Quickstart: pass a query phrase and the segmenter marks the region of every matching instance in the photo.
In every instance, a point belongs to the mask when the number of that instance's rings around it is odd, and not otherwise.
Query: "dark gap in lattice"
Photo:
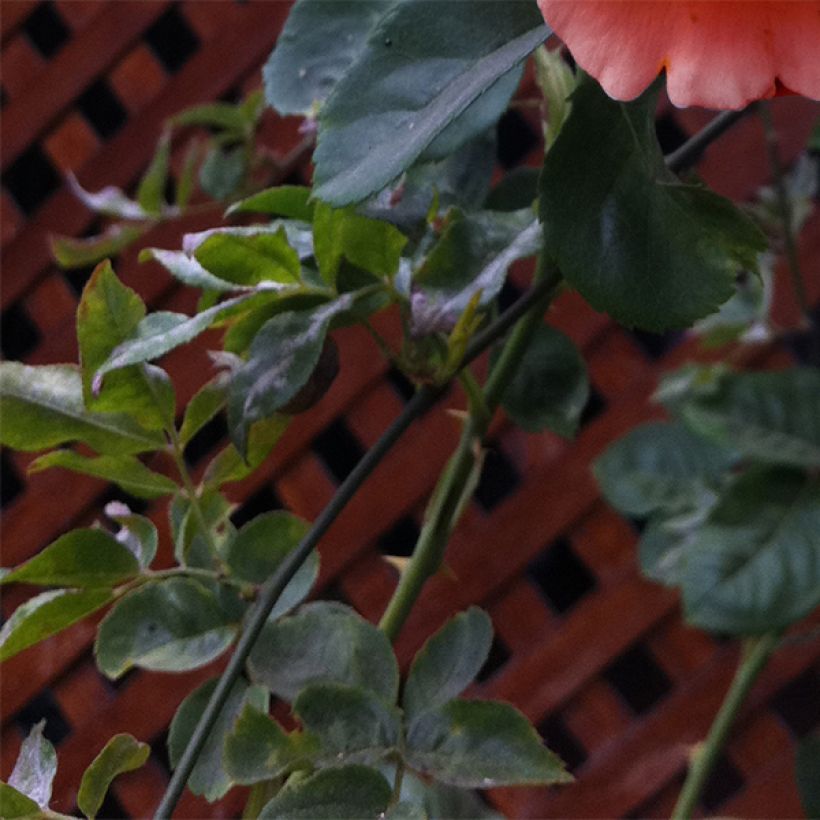
[[[495,634],[487,659],[476,677],[477,681],[482,683],[488,680],[501,670],[511,658],[511,653],[508,647],[502,639]]]
[[[820,723],[820,673],[810,667],[780,689],[771,701],[771,707],[796,737],[800,738],[813,731]]]
[[[785,343],[800,364],[820,368],[820,303],[808,312],[808,325],[807,329],[788,333],[784,337]],[[820,177],[817,184],[820,188]]]
[[[168,747],[168,730],[166,730],[156,736],[150,741],[151,751],[151,756],[169,778],[172,771]]]
[[[589,424],[603,414],[607,407],[607,403],[603,396],[594,386],[590,385],[589,397],[580,418],[580,426],[583,427]]]
[[[127,820],[130,816],[123,807],[117,798],[112,788],[108,788],[103,801],[96,814],[97,817],[109,820]]]
[[[225,441],[227,436],[227,424],[223,413],[218,413],[197,432],[186,446],[185,451],[185,459],[189,466],[193,466],[199,463],[203,458],[214,450],[217,446]]]
[[[658,118],[655,123],[656,133],[661,149],[664,154],[670,153],[678,148],[686,142],[688,138],[686,131],[680,126],[674,113],[670,112]]]
[[[499,162],[505,169],[509,169],[521,163],[526,157],[539,143],[539,138],[525,118],[518,112],[514,110],[507,110],[498,122],[497,131],[498,142],[497,149],[497,157]]]
[[[574,551],[568,539],[560,537],[538,555],[527,567],[526,574],[541,592],[554,611],[562,613],[572,608],[586,595],[596,588],[596,580],[594,575]]]
[[[713,770],[702,791],[700,802],[703,808],[710,814],[716,810],[722,804],[738,793],[745,784],[743,776],[727,757],[721,756],[716,763]]]
[[[128,493],[124,490],[117,486],[112,485],[99,499],[98,504],[101,509],[111,501],[117,501],[126,504],[133,513],[142,514],[148,510],[149,504],[147,500],[139,498]]]
[[[33,144],[10,165],[3,175],[3,183],[25,216],[31,216],[40,206],[61,184],[61,177],[37,144]]]
[[[241,85],[238,84],[233,86],[223,93],[219,98],[220,102],[225,102],[231,104],[237,104],[241,102],[244,96]]]
[[[321,590],[321,599],[324,601],[333,601],[350,606],[350,602],[345,593],[341,585],[341,581],[338,577]]]
[[[629,648],[615,659],[602,673],[604,678],[618,693],[627,705],[634,713],[639,715],[648,711],[672,690],[672,682],[656,661],[651,652],[644,646],[638,644]]]
[[[13,502],[23,491],[25,486],[10,458],[7,452],[3,451],[0,455],[0,506],[5,508]]]
[[[173,5],[164,14],[159,17],[145,33],[144,38],[167,72],[173,74],[180,70],[189,59],[196,53],[200,46],[199,38],[186,21],[178,6]]]
[[[26,19],[22,27],[28,38],[44,58],[49,59],[55,55],[70,38],[70,31],[51,0],[37,4],[36,8]]]
[[[637,329],[629,331],[643,352],[653,361],[661,359],[664,355],[677,345],[682,338],[682,334],[676,331],[660,334]]]
[[[631,526],[637,536],[640,537],[646,528],[648,523],[648,519],[635,518],[625,517]]]
[[[409,514],[400,518],[387,530],[380,535],[376,543],[381,554],[406,557],[411,555],[419,536],[419,529],[414,519]]]
[[[45,689],[28,702],[15,716],[14,721],[26,736],[34,725],[45,719],[44,736],[56,746],[72,733],[72,728],[49,689]]]
[[[391,367],[386,374],[386,378],[399,397],[405,402],[410,400],[417,391],[411,381],[405,377],[403,373],[395,367]]]
[[[107,140],[114,136],[125,124],[128,118],[127,112],[108,84],[103,78],[92,83],[76,100],[76,105],[84,117],[102,140]]]
[[[266,484],[248,499],[232,514],[231,519],[236,526],[240,527],[258,515],[267,512],[284,508],[283,503],[271,485]]]
[[[123,692],[139,675],[139,671],[136,667],[132,667],[121,675],[114,679],[106,677],[104,678],[108,686],[115,692]]]
[[[510,308],[522,295],[522,291],[507,278],[497,298],[499,310],[503,312]]]
[[[575,771],[583,765],[587,758],[586,751],[581,743],[566,725],[560,714],[552,714],[537,725],[537,730],[544,740],[547,747],[561,758],[570,772]]]
[[[364,454],[361,444],[351,432],[341,417],[337,418],[314,439],[311,447],[337,481],[342,482],[357,464]]]
[[[509,496],[513,494],[520,483],[520,477],[512,461],[494,444],[490,443],[484,461],[479,481],[475,491],[474,497],[480,506],[488,513]]]
[[[6,309],[0,318],[0,344],[4,358],[11,360],[21,360],[36,348],[42,337],[41,333],[35,322],[30,318],[25,308],[21,302],[17,302]]]

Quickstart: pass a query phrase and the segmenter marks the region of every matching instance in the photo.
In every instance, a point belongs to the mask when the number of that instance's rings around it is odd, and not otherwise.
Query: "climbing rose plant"
[[[568,287],[627,326],[656,331],[684,328],[735,355],[785,333],[769,317],[774,249],[785,249],[803,318],[794,332],[816,342],[818,331],[793,243],[815,194],[817,140],[789,175],[782,170],[765,106],[775,184],[742,210],[681,173],[741,115],[724,115],[666,158],[653,129],[662,71],[672,103],[735,110],[784,90],[820,97],[820,4],[813,2],[571,2],[567,0],[354,0],[298,0],[263,72],[264,90],[236,104],[206,103],[171,118],[133,198],[111,186],[94,193],[68,181],[85,206],[112,220],[99,237],[53,237],[53,254],[64,268],[95,265],[76,312],[80,365],[0,364],[3,445],[39,453],[30,470],[62,469],[106,479],[126,493],[165,507],[171,542],[162,544],[154,520],[115,500],[96,526],[69,531],[25,563],[3,571],[0,581],[44,588],[15,610],[0,630],[0,660],[9,658],[102,610],[94,650],[100,672],[115,681],[135,667],[175,674],[227,657],[226,670],[187,694],[168,729],[168,752],[174,775],[155,815],[170,816],[184,787],[215,802],[236,786],[250,786],[244,817],[484,817],[492,813],[473,790],[521,784],[559,788],[573,777],[512,705],[463,696],[490,654],[493,624],[476,606],[451,617],[417,652],[402,683],[393,645],[427,580],[444,566],[447,542],[478,482],[489,425],[499,409],[528,432],[574,437],[590,391],[582,352],[549,322],[551,301]],[[751,373],[714,363],[667,373],[656,391],[668,420],[638,427],[599,456],[594,473],[611,505],[644,524],[637,555],[645,576],[679,590],[688,623],[745,642],[738,674],[704,743],[692,756],[674,816],[691,817],[744,699],[788,628],[796,630],[820,603],[820,377],[815,366]],[[329,526],[406,428],[444,395],[455,379],[467,395],[461,439],[432,493],[413,555],[396,561],[397,584],[378,626],[341,603],[309,599],[320,568],[316,548]],[[312,525],[287,511],[268,511],[236,527],[230,487],[259,468],[275,451],[291,420],[332,390],[339,363],[334,331],[351,323],[367,325],[377,351],[416,385],[414,395]],[[109,258],[210,198],[226,205],[224,223],[184,237],[181,249],[145,247],[140,255],[202,293],[195,313],[149,312],[139,295],[119,279]],[[493,184],[497,125],[533,59],[547,151],[539,173],[510,174]],[[266,106],[304,119],[315,140],[313,186],[267,185],[265,154],[257,133]],[[0,797],[2,817],[48,816],[57,756],[40,723],[32,729]],[[76,806],[88,818],[99,814],[112,779],[145,764],[149,746],[128,735],[116,735],[81,777]],[[211,370],[181,413],[162,356],[214,328],[223,334]],[[231,441],[193,476],[185,457],[196,434],[219,415],[226,420]],[[818,742],[809,738],[796,755],[808,813],[817,811]],[[504,311],[498,301],[512,263],[532,258],[532,287]],[[402,329],[398,346],[380,337],[370,318],[390,309]],[[573,71],[558,43],[546,50],[553,26],[578,65]],[[291,710],[286,724],[271,715],[272,697]],[[488,376],[481,380],[472,362],[489,350]],[[172,147],[187,157],[173,172]]]

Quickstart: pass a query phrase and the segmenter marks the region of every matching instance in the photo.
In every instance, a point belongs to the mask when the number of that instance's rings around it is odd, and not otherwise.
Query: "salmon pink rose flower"
[[[753,100],[772,97],[781,86],[812,99],[820,99],[820,3],[815,0],[631,0],[537,0],[545,20],[566,45],[579,65],[596,78],[611,97],[622,100],[635,99],[665,68],[669,98],[677,107],[698,106],[719,109],[740,109]]]

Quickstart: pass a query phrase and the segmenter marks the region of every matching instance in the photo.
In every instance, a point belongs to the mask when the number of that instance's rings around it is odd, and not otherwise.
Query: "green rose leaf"
[[[589,397],[589,383],[584,359],[578,349],[566,335],[548,325],[541,325],[536,330],[502,399],[502,405],[511,418],[523,429],[533,433],[548,429],[566,438],[571,438],[577,431],[581,415]]]
[[[322,202],[316,205],[313,228],[315,258],[321,275],[328,284],[334,285],[343,259],[360,268],[381,278],[392,278],[398,270],[401,252],[407,242],[406,237],[395,227],[387,222],[372,219],[359,215],[351,209],[334,209]]]
[[[410,0],[400,3],[377,23],[357,61],[344,75],[321,110],[319,140],[315,156],[315,197],[338,206],[359,201],[385,187],[420,158],[438,160],[495,123],[505,108],[520,78],[519,65],[550,33],[533,3],[514,0],[489,0],[480,4]]]
[[[288,735],[266,711],[256,708],[250,703],[246,703],[225,739],[223,758],[225,769],[232,781],[239,784],[249,785],[281,776],[306,756],[311,756],[312,745],[306,737],[297,733]]]
[[[53,745],[43,734],[46,720],[42,720],[33,726],[28,736],[23,742],[13,770],[7,784],[33,801],[43,810],[47,810],[51,796],[53,780],[57,770],[57,756]]]
[[[248,290],[249,286],[238,284],[233,281],[227,281],[216,276],[205,269],[197,259],[183,251],[173,251],[154,248],[147,248],[140,251],[139,260],[143,262],[153,260],[157,261],[182,283],[191,287],[218,293]]]
[[[225,552],[225,560],[234,575],[241,580],[260,585],[277,570],[288,555],[294,550],[309,531],[310,525],[305,521],[285,511],[273,511],[258,516],[244,525],[230,541]],[[319,566],[318,554],[314,551],[302,565],[280,595],[269,617],[275,619],[291,610],[306,598],[318,574]]]
[[[683,594],[686,616],[692,624],[712,631],[744,635],[758,634],[784,628],[808,614],[820,603],[820,483],[797,470],[761,467],[751,469],[736,479],[722,496],[704,524],[695,533],[688,547],[683,582]]]
[[[594,81],[586,77],[572,96],[572,111],[545,160],[540,186],[540,204],[546,250],[552,255],[569,283],[594,307],[607,312],[622,323],[651,330],[686,327],[715,310],[732,295],[738,270],[756,268],[756,255],[765,248],[765,240],[754,224],[729,202],[702,187],[683,184],[665,167],[653,128],[657,93],[655,87],[634,103],[626,104],[609,99]]]
[[[252,650],[248,664],[252,680],[265,685],[276,695],[292,703],[301,690],[310,683],[337,682],[371,690],[388,702],[395,702],[399,679],[397,664],[391,645],[383,633],[346,606],[328,602],[318,602],[303,606],[297,613],[266,625]]]
[[[807,817],[811,818],[820,817],[820,737],[805,737],[797,746],[795,774],[802,805]]]
[[[405,801],[401,801],[388,809],[384,816],[385,820],[427,820],[428,815],[422,807]]]
[[[187,782],[188,787],[195,794],[205,797],[210,803],[223,797],[234,783],[225,768],[224,757],[225,740],[238,716],[248,704],[259,710],[267,710],[267,695],[261,688],[249,686],[241,677],[235,682],[221,711],[210,732]],[[173,768],[177,766],[192,736],[198,722],[217,684],[217,679],[212,679],[199,686],[182,701],[171,723],[168,738],[169,759]]]
[[[252,423],[271,416],[288,403],[306,383],[318,364],[331,320],[354,305],[353,294],[346,294],[333,301],[311,310],[279,314],[267,321],[256,335],[251,346],[247,362],[235,372],[229,391],[228,406],[228,424],[232,439],[238,450],[244,453],[247,445],[248,428]]]
[[[148,223],[139,225],[116,223],[109,227],[101,234],[86,238],[78,238],[58,235],[50,237],[51,252],[60,267],[69,270],[94,265],[107,258],[113,258],[133,243],[151,227]]]
[[[408,770],[403,780],[401,794],[402,800],[422,806],[426,816],[434,820],[497,820],[501,820],[501,815],[494,811],[472,790],[458,788],[434,781],[424,782]]]
[[[410,719],[426,710],[443,705],[460,694],[471,683],[486,661],[492,642],[492,624],[488,614],[476,607],[472,607],[453,618],[426,642],[413,661],[405,686],[403,696],[403,706]]]
[[[481,293],[480,304],[485,307],[496,297],[503,287],[508,269],[515,260],[536,254],[540,247],[540,228],[529,209],[512,213],[484,212],[466,215],[456,210],[449,215],[447,227],[414,277],[411,305],[414,328],[420,333],[451,329],[477,293]]]
[[[145,316],[145,305],[135,292],[121,283],[109,261],[99,264],[84,288],[77,313],[77,334],[83,379],[83,395],[86,407],[90,410],[101,412],[127,412],[149,429],[164,429],[173,423],[175,405],[173,389],[166,374],[155,368],[150,371],[140,367],[128,368],[108,379],[103,392],[94,380],[94,375],[116,348],[132,336]]]
[[[281,185],[261,191],[232,204],[226,211],[226,216],[238,213],[255,213],[289,218],[312,224],[316,204],[311,199],[311,189],[305,186]],[[367,5],[367,1],[360,0],[352,5],[359,7]],[[317,5],[317,0],[308,0],[308,4],[302,1],[301,5]],[[335,8],[343,4],[337,1],[327,4]]]
[[[98,667],[109,678],[116,679],[133,666],[159,671],[185,671],[203,666],[224,652],[234,639],[237,624],[229,622],[215,595],[192,579],[172,578],[160,582],[147,584],[129,593],[121,599],[101,623],[95,643],[95,651]]]
[[[820,371],[806,367],[797,367],[777,372],[731,373],[717,368],[685,368],[667,377],[659,388],[658,395],[669,408],[700,434],[734,449],[748,458],[769,463],[811,468],[820,466]]]
[[[0,630],[0,661],[5,661],[27,648],[40,642],[65,629],[104,606],[114,599],[111,589],[66,590],[61,589],[44,592],[30,599],[15,610]]]
[[[611,445],[594,463],[594,474],[607,500],[621,512],[633,516],[647,516],[657,510],[672,512],[692,509],[700,505],[719,485],[731,469],[736,459],[732,452],[697,435],[679,423],[652,422],[638,426]]]
[[[158,311],[147,316],[136,326],[131,337],[114,348],[94,373],[93,386],[95,390],[101,389],[103,378],[112,371],[158,358],[176,348],[191,341],[214,324],[233,314],[236,308],[257,295],[249,292],[227,300],[191,317],[184,314],[165,311]]]
[[[152,471],[136,458],[129,455],[88,457],[63,449],[50,452],[40,457],[29,465],[29,474],[52,468],[63,468],[73,472],[95,477],[114,483],[133,496],[146,499],[155,499],[175,492],[178,488],[174,481],[163,475]]]
[[[86,410],[83,400],[82,379],[78,369],[69,365],[28,366],[15,362],[1,362],[0,367],[0,412],[4,421],[0,427],[0,442],[17,450],[36,451],[74,441],[81,441],[99,452],[111,455],[125,455],[164,448],[166,442],[160,430],[147,430],[131,417],[124,414],[94,413]]]
[[[128,506],[121,502],[114,501],[106,505],[105,512],[109,518],[119,524],[121,529],[115,536],[117,541],[125,546],[136,558],[141,568],[148,568],[155,558],[158,546],[158,530],[151,520],[146,517],[132,513]]]
[[[188,403],[179,432],[180,446],[186,446],[196,434],[222,410],[226,401],[227,389],[230,378],[227,372],[221,372],[213,379],[200,388]]]
[[[292,776],[280,793],[264,806],[259,817],[280,820],[338,820],[342,818],[376,818],[385,811],[392,795],[392,788],[383,775],[374,769],[359,764],[335,768],[323,769],[309,776]]]
[[[300,283],[300,262],[298,252],[290,245],[284,226],[268,229],[257,229],[252,233],[217,231],[209,234],[194,251],[195,258],[211,273],[222,280],[250,286],[268,282],[284,285],[296,285]]]
[[[368,34],[375,24],[395,4],[390,0],[299,0],[293,7],[278,41],[263,70],[266,100],[270,106],[285,115],[309,115],[315,112],[316,105],[324,101],[335,85],[364,50]]]
[[[112,781],[120,774],[138,769],[145,764],[150,754],[150,745],[136,740],[131,734],[118,734],[111,738],[85,771],[81,780],[77,797],[77,805],[87,818],[94,818],[102,806],[105,796]]]
[[[457,786],[475,788],[488,788],[501,786],[567,783],[572,780],[558,757],[544,746],[535,730],[521,713],[508,704],[498,702],[453,700],[446,704],[420,714],[410,724],[407,737],[407,761],[418,771],[430,774],[440,781]]]
[[[710,498],[705,497],[694,509],[667,517],[662,513],[655,518],[651,519],[641,535],[638,545],[638,553],[642,572],[647,578],[669,586],[681,586],[688,551],[698,529],[702,525],[717,500],[717,496]]]
[[[247,150],[245,145],[238,145],[229,149],[223,149],[217,146],[213,147],[208,153],[199,171],[199,184],[203,191],[216,200],[224,200],[231,196],[238,188],[243,181],[247,170]]]
[[[318,683],[308,685],[300,692],[293,705],[294,712],[306,730],[319,740],[322,757],[337,765],[343,759],[349,762],[376,763],[398,745],[400,736],[401,724],[400,712],[369,689],[337,683]]]
[[[165,189],[168,181],[171,149],[171,131],[165,131],[160,137],[153,157],[138,186],[136,197],[138,203],[147,214],[159,216],[165,207]]]
[[[78,529],[65,534],[28,561],[0,578],[0,584],[18,582],[46,586],[68,586],[86,588],[112,587],[137,575],[141,569],[134,555],[111,535],[100,529]]]
[[[40,808],[36,802],[26,795],[6,783],[0,782],[0,816],[9,820],[18,818],[35,817],[40,815]]]

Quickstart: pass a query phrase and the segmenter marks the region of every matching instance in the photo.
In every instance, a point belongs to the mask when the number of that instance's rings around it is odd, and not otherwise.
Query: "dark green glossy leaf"
[[[85,238],[54,235],[50,236],[50,245],[52,254],[62,269],[84,268],[96,264],[104,259],[114,257],[134,242],[149,229],[150,225],[136,225],[116,223],[109,227],[101,234]]]
[[[420,158],[439,159],[493,124],[502,113],[519,79],[517,67],[549,33],[535,5],[514,0],[491,0],[481,3],[409,1],[398,4],[372,31],[358,60],[339,82],[320,113],[320,136],[316,152],[315,197],[338,206],[359,201],[385,187]]]
[[[596,461],[593,469],[599,484],[608,501],[620,511],[628,515],[647,516],[656,510],[677,511],[697,507],[708,494],[717,488],[736,460],[736,456],[726,449],[715,445],[692,432],[679,423],[651,422],[637,427],[609,447]]]
[[[803,739],[797,746],[796,761],[796,778],[802,805],[807,817],[812,818],[820,818],[820,737],[811,736]]]
[[[247,118],[240,105],[221,102],[198,105],[185,109],[174,116],[170,121],[174,126],[182,127],[191,126],[200,126],[216,128],[241,134],[247,125]]]
[[[532,207],[538,196],[538,185],[540,170],[536,168],[526,167],[518,167],[502,178],[489,194],[484,205],[487,210],[509,212]]]
[[[94,818],[100,810],[111,782],[120,774],[138,769],[146,763],[151,751],[149,744],[138,741],[130,734],[118,734],[111,738],[85,771],[82,777],[77,796],[77,805],[87,818]]]
[[[108,261],[99,264],[85,286],[77,312],[77,334],[83,379],[83,397],[88,410],[103,412],[127,412],[149,429],[167,429],[173,422],[175,407],[174,392],[167,375],[156,369],[149,371],[140,367],[127,368],[108,379],[102,392],[94,377],[96,372],[111,355],[114,350],[136,332],[145,315],[145,305],[135,292],[121,283]]]
[[[368,689],[336,683],[318,683],[309,685],[302,689],[293,705],[294,712],[306,730],[318,739],[322,758],[338,765],[343,759],[347,762],[377,763],[399,744],[401,721],[399,710]]]
[[[143,319],[135,329],[132,337],[115,347],[97,368],[94,377],[94,389],[102,385],[104,376],[106,387],[110,378],[107,374],[125,367],[158,358],[177,347],[189,342],[229,314],[235,308],[253,298],[255,294],[244,294],[225,301],[191,317],[184,314],[161,311],[153,313]]]
[[[394,3],[390,0],[299,0],[293,7],[278,41],[263,70],[266,101],[281,114],[308,115],[315,112],[316,106],[324,101],[337,82],[345,73],[364,49],[369,31]]]
[[[147,430],[130,417],[123,414],[93,413],[86,410],[83,402],[81,374],[77,368],[67,365],[28,366],[15,362],[1,362],[0,367],[0,410],[3,420],[0,430],[0,442],[19,450],[36,451],[73,441],[82,441],[99,452],[115,455],[137,453],[165,447],[164,437],[159,430]]]
[[[305,186],[281,185],[261,191],[232,204],[226,211],[226,216],[238,213],[256,213],[289,218],[309,223],[313,221],[315,203],[311,201],[311,189]],[[332,5],[337,6],[341,4],[336,0]],[[359,0],[358,6],[367,5]],[[313,0],[312,5],[317,1]]]
[[[215,596],[200,584],[186,578],[171,578],[160,582],[147,584],[129,593],[121,599],[101,623],[95,644],[95,652],[98,666],[102,672],[112,679],[119,677],[133,666],[159,671],[184,671],[204,666],[223,652],[233,641],[237,625],[228,621]]]
[[[670,586],[678,586],[682,583],[688,551],[697,530],[703,523],[717,500],[717,496],[710,498],[704,494],[703,500],[692,510],[668,517],[661,513],[657,518],[651,519],[643,531],[638,544],[639,561],[643,575],[652,580]]]
[[[259,817],[280,820],[340,820],[350,818],[376,818],[386,809],[392,794],[391,786],[378,771],[364,766],[352,765],[338,768],[323,769],[309,776],[293,776],[278,795],[265,805]]]
[[[224,796],[234,783],[225,768],[224,757],[225,740],[234,723],[245,707],[250,705],[259,710],[267,710],[267,694],[258,687],[249,686],[241,677],[234,684],[211,730],[188,780],[187,785],[192,792],[212,802]],[[217,683],[217,679],[211,679],[194,690],[181,703],[171,723],[168,738],[169,759],[172,767],[177,766]]]
[[[225,560],[234,575],[241,580],[260,585],[277,570],[284,560],[298,545],[311,528],[307,522],[285,511],[274,511],[261,514],[244,525],[231,540],[225,552]],[[319,566],[318,554],[314,551],[302,565],[281,594],[269,617],[273,619],[285,614],[304,600],[309,593],[318,574]]]
[[[136,197],[139,204],[147,214],[160,215],[165,207],[165,190],[168,179],[170,158],[171,140],[171,133],[166,131],[160,138],[154,155],[138,186]]]
[[[312,683],[335,682],[368,688],[389,702],[395,702],[398,686],[398,668],[392,648],[385,635],[346,606],[328,602],[319,602],[303,606],[297,613],[266,625],[251,653],[248,665],[253,680],[269,687],[274,694],[291,703],[303,688]]]
[[[175,557],[180,564],[213,570],[217,569],[218,562],[212,548],[212,544],[218,549],[234,532],[228,517],[235,508],[224,495],[212,487],[208,487],[199,494],[198,505],[200,512],[196,512],[185,494],[175,496],[169,508]],[[203,522],[208,531],[203,533]]]
[[[312,754],[312,745],[305,736],[295,733],[288,735],[270,715],[250,704],[246,704],[225,739],[223,760],[226,772],[235,783],[248,785],[284,775],[295,764]]]
[[[249,430],[246,454],[244,458],[233,444],[229,444],[215,456],[206,469],[203,479],[207,486],[219,486],[228,483],[242,480],[253,472],[268,456],[289,426],[290,417],[282,415],[275,415],[268,419],[264,419],[251,425]]]
[[[727,201],[700,186],[684,185],[666,170],[654,130],[656,90],[650,90],[635,103],[625,104],[609,99],[593,80],[583,79],[572,98],[572,112],[546,158],[540,184],[540,199],[545,245],[569,283],[595,307],[627,325],[654,330],[683,327],[714,311],[731,296],[737,272],[755,267],[757,253],[765,249],[765,239],[753,224]]]
[[[142,568],[148,568],[153,561],[158,547],[158,535],[157,528],[149,518],[132,513],[125,503],[114,501],[107,504],[104,511],[108,517],[120,525],[121,529],[116,535],[116,539],[133,553]]]
[[[428,816],[422,807],[405,801],[402,801],[390,807],[384,815],[385,820],[427,820]]]
[[[331,302],[311,310],[279,314],[270,319],[257,334],[251,346],[248,361],[234,375],[229,392],[228,407],[228,421],[231,437],[240,452],[246,451],[248,428],[253,423],[272,416],[289,402],[307,382],[319,362],[330,322],[335,316],[351,308],[354,303],[353,294],[346,294]]]
[[[7,784],[32,800],[43,810],[47,810],[51,797],[53,780],[57,770],[57,756],[53,745],[43,734],[45,719],[34,725],[22,745],[13,770]]]
[[[220,372],[216,377],[201,387],[188,403],[179,432],[179,439],[181,446],[185,447],[197,433],[221,411],[225,405],[229,376],[227,372]]]
[[[665,378],[657,394],[671,410],[682,417],[698,433],[736,450],[741,454],[757,461],[811,468],[820,466],[820,371],[806,367],[796,367],[776,372],[732,373],[718,368],[686,368]]]
[[[0,661],[5,661],[27,648],[40,642],[65,629],[104,606],[114,599],[111,589],[64,590],[60,589],[47,591],[30,599],[16,609],[0,629]]]
[[[231,196],[239,187],[243,181],[247,170],[247,150],[245,145],[239,145],[230,149],[224,150],[217,146],[213,147],[207,155],[199,171],[199,184],[203,191],[215,199],[224,200]]]
[[[443,706],[422,713],[410,724],[407,737],[407,760],[415,769],[433,775],[437,780],[460,787],[483,788],[512,785],[528,785],[566,783],[572,780],[558,757],[546,748],[535,730],[521,713],[508,704],[486,701],[471,701],[453,700]]]
[[[398,269],[401,252],[407,241],[401,232],[391,224],[361,216],[351,209],[334,209],[320,201],[316,207],[313,226],[314,252],[321,276],[330,285],[334,285],[343,259],[358,267],[379,277],[393,278]]]
[[[447,228],[414,277],[414,291],[412,299],[412,317],[415,330],[420,333],[451,329],[476,294],[480,291],[480,304],[486,306],[497,296],[503,286],[509,266],[516,260],[537,253],[540,247],[540,228],[529,210],[512,213],[482,212],[465,216],[456,211],[451,214]]]
[[[177,484],[165,476],[149,469],[136,458],[132,456],[112,456],[86,457],[69,450],[62,449],[45,454],[30,464],[28,472],[33,473],[52,468],[62,468],[70,471],[103,479],[116,484],[128,493],[139,498],[154,499],[177,491]]]
[[[110,534],[100,529],[78,529],[65,534],[28,561],[0,578],[0,584],[15,582],[47,586],[67,586],[85,588],[95,588],[112,587],[137,575],[141,569],[133,554]]]
[[[501,820],[501,815],[495,812],[472,790],[462,789],[433,781],[424,782],[408,770],[403,779],[401,794],[402,800],[421,805],[429,820]]]
[[[244,234],[224,231],[216,232],[206,237],[195,251],[195,257],[207,270],[219,278],[242,285],[257,285],[264,282],[295,285],[300,283],[300,262],[298,253],[289,243],[285,227],[280,226],[270,230]]]
[[[5,783],[0,782],[0,816],[9,820],[16,820],[16,818],[27,818],[35,817],[40,814],[40,809],[36,802],[21,792]]]
[[[687,551],[683,590],[686,617],[693,624],[712,631],[745,635],[758,634],[784,628],[808,614],[820,603],[820,483],[796,470],[773,468],[752,468],[737,479],[722,496],[705,523],[695,533]]]
[[[536,330],[526,349],[513,378],[503,396],[502,405],[515,423],[528,432],[539,432],[547,428],[566,438],[571,438],[577,431],[581,415],[589,397],[589,383],[584,359],[575,344],[563,333],[546,325],[541,325]]]
[[[492,624],[488,614],[476,607],[472,607],[453,618],[425,643],[414,659],[404,688],[403,706],[410,719],[423,711],[442,705],[461,694],[477,675],[487,658],[492,642]]]

